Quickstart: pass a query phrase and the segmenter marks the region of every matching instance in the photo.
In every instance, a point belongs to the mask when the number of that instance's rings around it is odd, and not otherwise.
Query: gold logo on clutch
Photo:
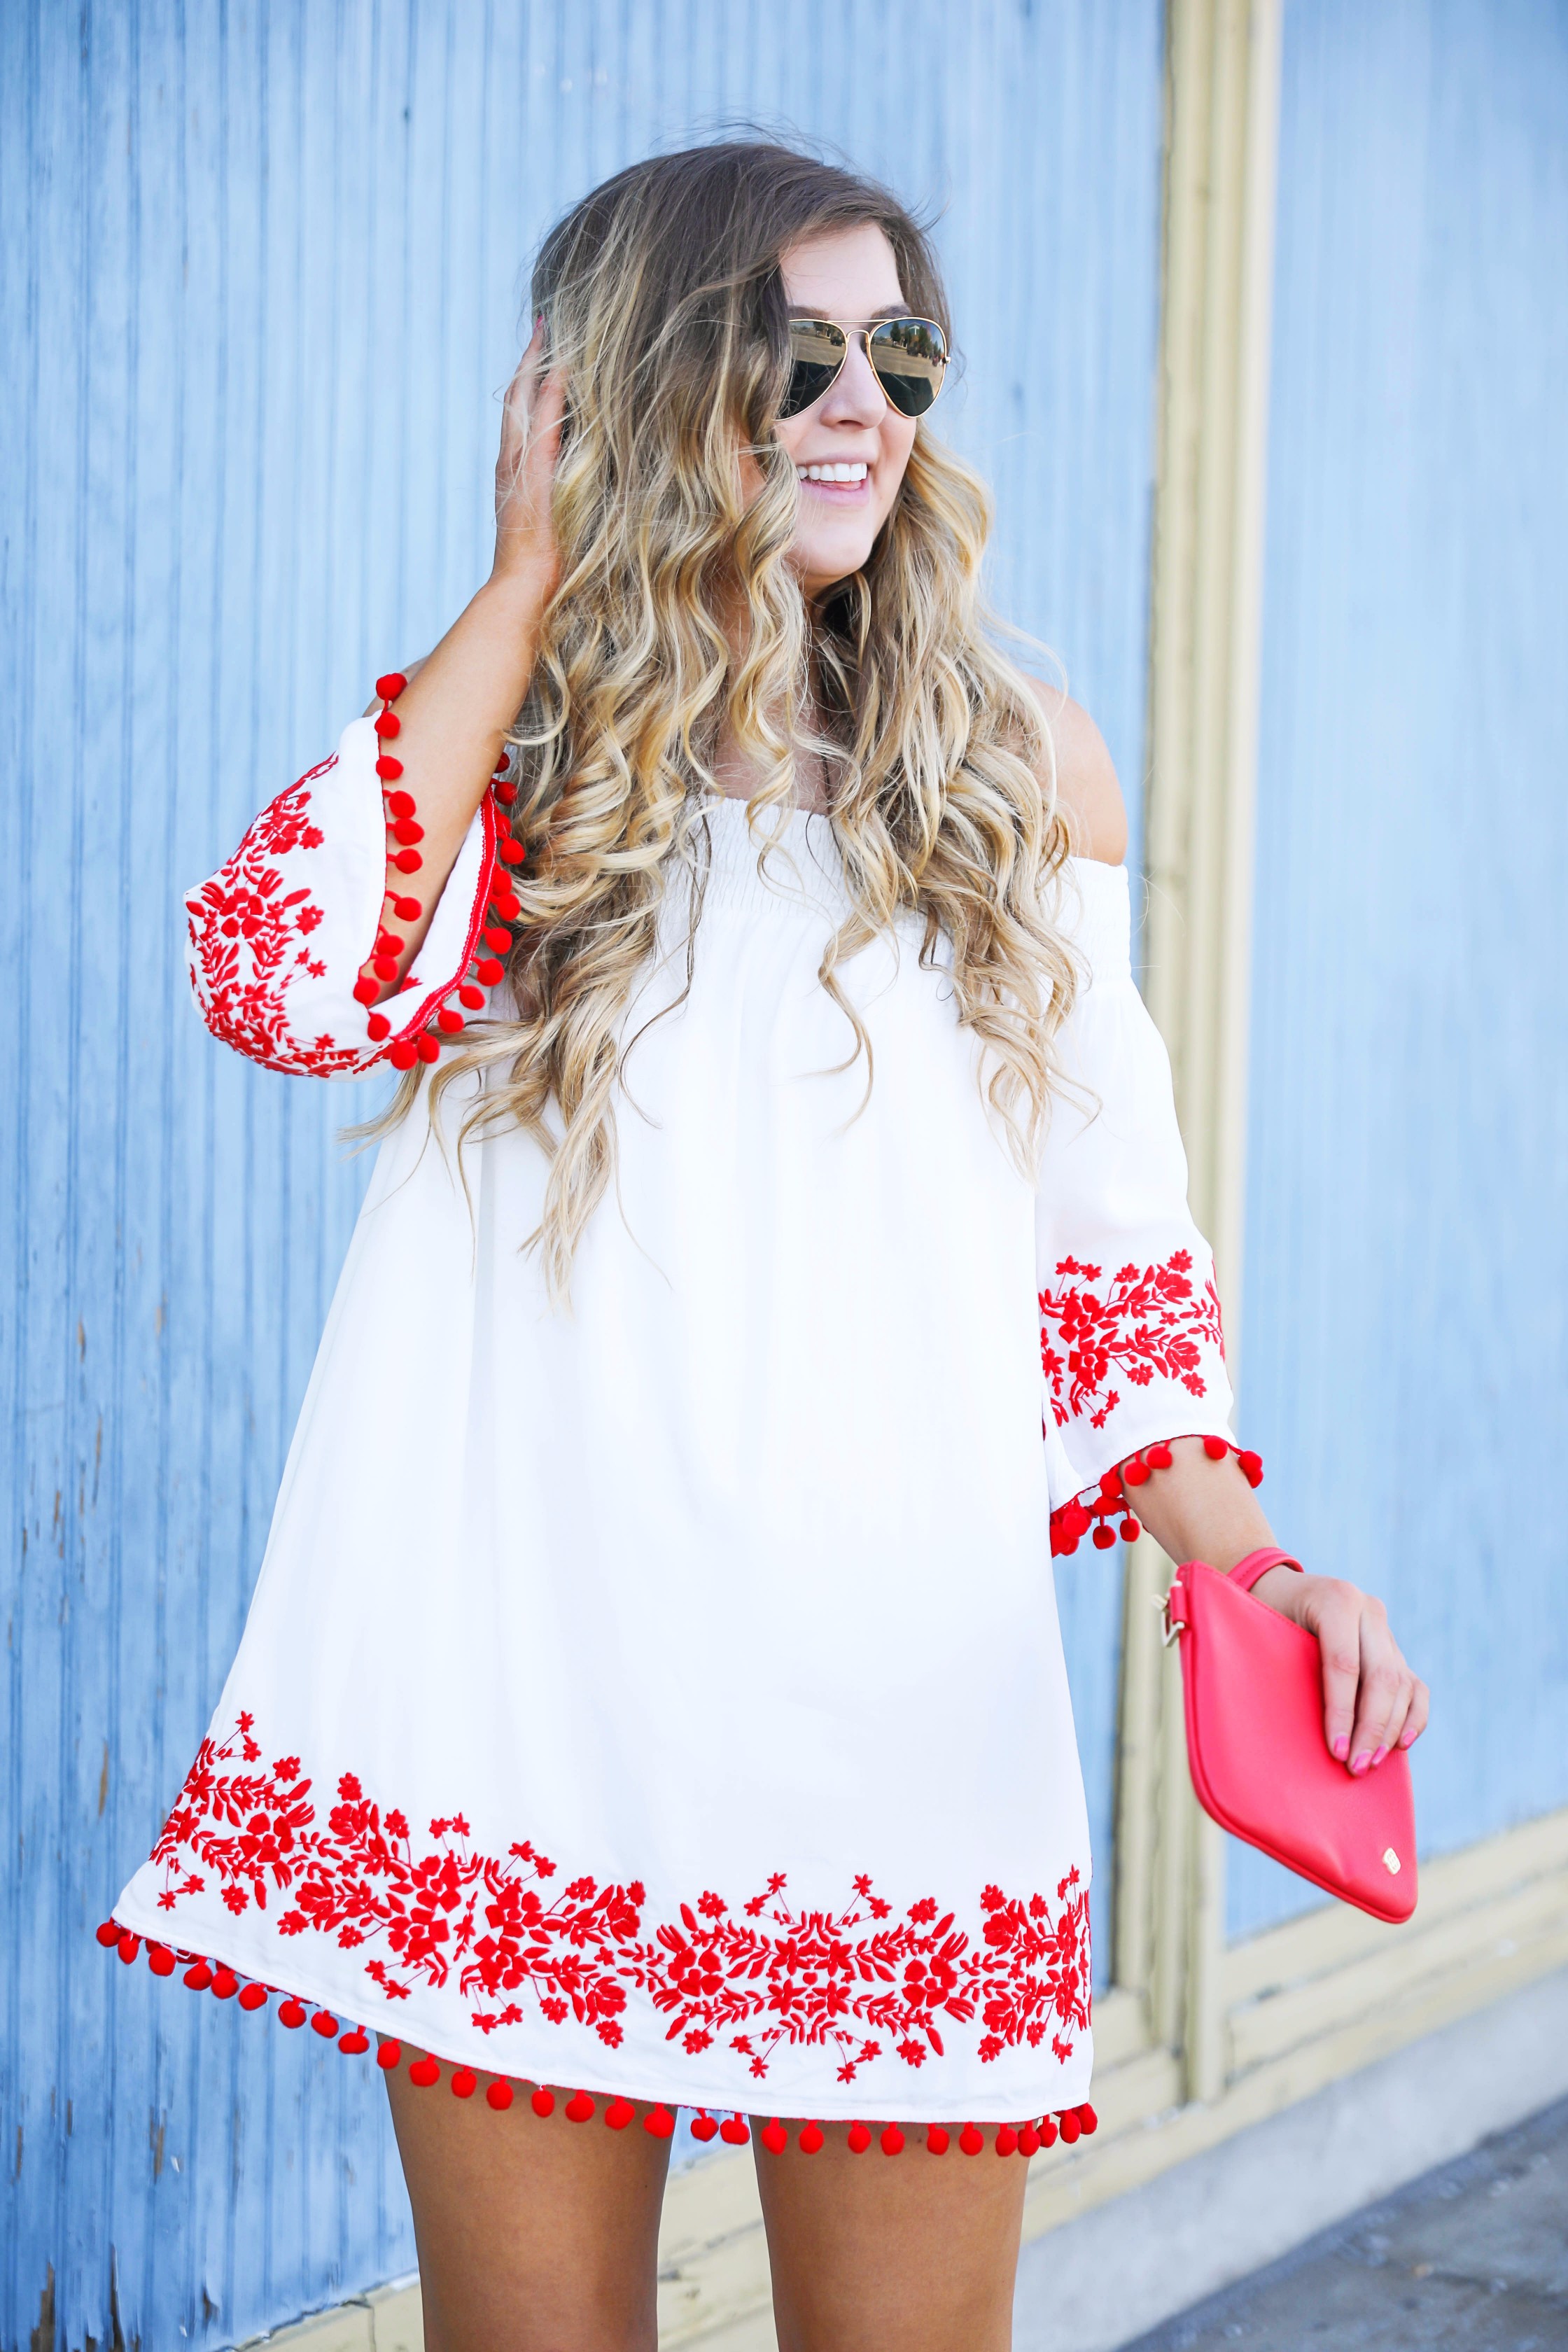
[[[1401,1868],[1400,1859],[1395,1850],[1391,1845],[1383,1853],[1382,1861],[1391,1874],[1398,1874]]]

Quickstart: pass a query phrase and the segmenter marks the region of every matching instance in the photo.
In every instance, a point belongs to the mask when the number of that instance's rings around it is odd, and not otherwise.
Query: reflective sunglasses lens
[[[830,321],[813,320],[792,320],[788,328],[792,371],[779,415],[787,420],[811,406],[827,392],[843,366],[848,347],[843,331]]]
[[[941,329],[932,321],[910,318],[889,321],[878,327],[868,339],[872,364],[890,404],[905,416],[918,417],[931,409],[942,387],[948,355]]]

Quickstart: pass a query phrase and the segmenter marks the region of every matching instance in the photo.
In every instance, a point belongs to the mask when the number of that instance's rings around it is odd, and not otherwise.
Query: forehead
[[[848,320],[868,318],[879,311],[901,305],[904,298],[893,249],[882,229],[870,223],[805,238],[787,248],[780,258],[786,297],[791,307]]]

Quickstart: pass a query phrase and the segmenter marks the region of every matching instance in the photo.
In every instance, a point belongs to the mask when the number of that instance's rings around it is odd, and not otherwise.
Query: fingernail
[[[1373,1769],[1382,1762],[1389,1751],[1386,1747],[1380,1746],[1372,1758],[1371,1762]]]
[[[1350,1767],[1352,1774],[1357,1776],[1364,1775],[1369,1766],[1369,1758],[1363,1750],[1356,1755]]]
[[[1347,1737],[1342,1737],[1333,1741],[1332,1753],[1338,1760],[1344,1761],[1348,1754],[1349,1743]]]

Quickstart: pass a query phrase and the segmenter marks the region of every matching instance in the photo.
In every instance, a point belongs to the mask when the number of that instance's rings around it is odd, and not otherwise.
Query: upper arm
[[[1122,863],[1129,838],[1126,812],[1117,774],[1106,744],[1095,722],[1082,707],[1040,680],[1030,678],[1055,753],[1058,806],[1067,824],[1072,854],[1110,865]]]

